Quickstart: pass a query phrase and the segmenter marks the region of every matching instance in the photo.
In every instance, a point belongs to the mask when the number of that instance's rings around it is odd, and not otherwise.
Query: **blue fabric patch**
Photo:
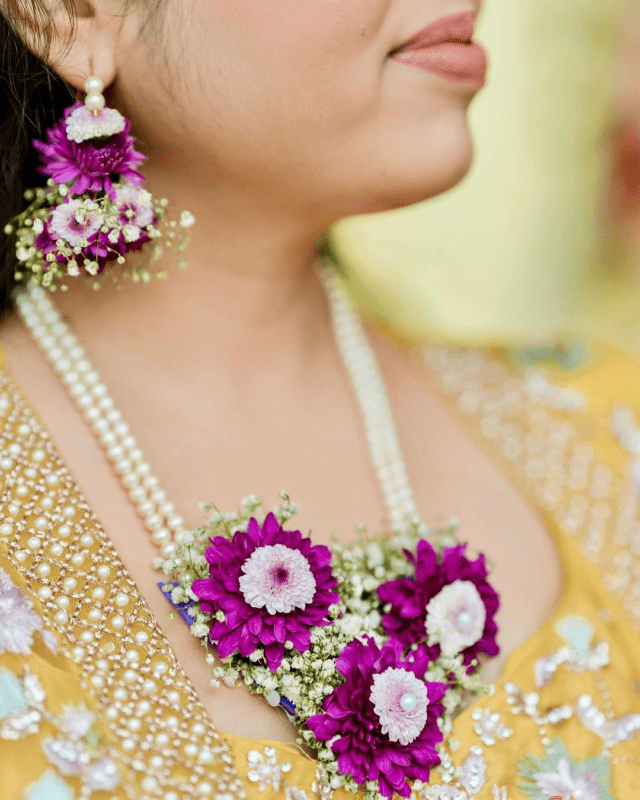
[[[28,787],[23,796],[23,800],[75,800],[75,795],[72,788],[57,775],[53,770],[49,769],[41,779]]]
[[[21,682],[14,673],[4,667],[0,672],[0,719],[8,716],[14,712],[23,709],[28,708],[28,703],[24,694]]]

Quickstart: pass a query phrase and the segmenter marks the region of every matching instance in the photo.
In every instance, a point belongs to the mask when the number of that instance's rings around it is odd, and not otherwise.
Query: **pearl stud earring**
[[[86,93],[85,102],[85,106],[93,112],[96,117],[99,113],[105,106],[106,102],[103,94],[104,84],[98,76],[89,76],[85,82],[84,88]]]

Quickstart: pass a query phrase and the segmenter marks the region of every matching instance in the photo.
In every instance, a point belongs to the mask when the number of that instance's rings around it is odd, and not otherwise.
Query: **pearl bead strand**
[[[183,521],[161,488],[136,440],[83,349],[55,308],[47,291],[40,287],[31,285],[14,293],[16,309],[97,437],[128,495],[164,558],[172,557],[186,530]],[[331,265],[322,260],[318,263],[318,274],[328,299],[336,343],[360,406],[371,459],[385,500],[393,530],[402,531],[408,522],[420,521],[409,482],[384,381],[360,320],[345,298]]]
[[[410,485],[386,388],[373,350],[368,340],[360,319],[349,305],[336,279],[334,268],[323,262],[317,270],[328,297],[336,342],[359,404],[365,428],[370,455],[390,516],[391,525],[394,530],[401,530],[408,521],[420,519]]]
[[[17,310],[54,369],[58,373],[72,398],[97,437],[121,482],[154,541],[166,559],[173,555],[185,529],[183,521],[166,497],[122,415],[117,409],[98,373],[86,357],[83,349],[53,306],[45,290],[40,287],[31,286],[26,292],[16,292],[15,301]]]

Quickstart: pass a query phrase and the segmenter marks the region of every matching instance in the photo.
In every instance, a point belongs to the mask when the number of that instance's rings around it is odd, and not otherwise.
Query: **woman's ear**
[[[115,53],[123,17],[114,12],[114,0],[44,0],[40,2],[15,0],[19,9],[13,17],[12,22],[27,47],[53,70],[76,89],[83,90],[86,78],[96,74],[107,87],[115,78]]]

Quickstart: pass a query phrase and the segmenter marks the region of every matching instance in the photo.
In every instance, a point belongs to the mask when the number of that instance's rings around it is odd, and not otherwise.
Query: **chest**
[[[345,541],[355,537],[355,524],[364,522],[372,535],[384,530],[386,510],[372,470],[353,400],[338,381],[326,389],[322,398],[293,401],[275,397],[250,411],[221,397],[204,416],[183,403],[171,411],[165,397],[123,397],[122,408],[152,467],[188,528],[202,523],[198,502],[215,499],[217,507],[231,511],[248,492],[260,493],[270,506],[282,485],[303,508],[293,521],[305,533],[310,532],[315,543],[328,543],[334,531]],[[397,377],[390,385],[395,418],[418,508],[426,523],[439,526],[455,515],[460,521],[459,536],[472,550],[484,552],[496,565],[491,581],[503,599],[498,615],[500,656],[485,664],[484,679],[497,679],[509,655],[541,626],[558,600],[562,570],[550,531],[534,510],[425,383],[384,349],[380,354],[387,372]],[[169,606],[156,585],[163,577],[150,567],[157,552],[107,459],[55,376],[42,369],[39,354],[24,342],[16,342],[13,360],[11,342],[7,350],[18,382],[23,386],[127,569],[155,615],[209,712],[222,729],[244,736],[292,741],[296,734],[284,715],[244,690],[210,687],[210,667],[205,664],[201,648],[180,618],[168,619]]]

